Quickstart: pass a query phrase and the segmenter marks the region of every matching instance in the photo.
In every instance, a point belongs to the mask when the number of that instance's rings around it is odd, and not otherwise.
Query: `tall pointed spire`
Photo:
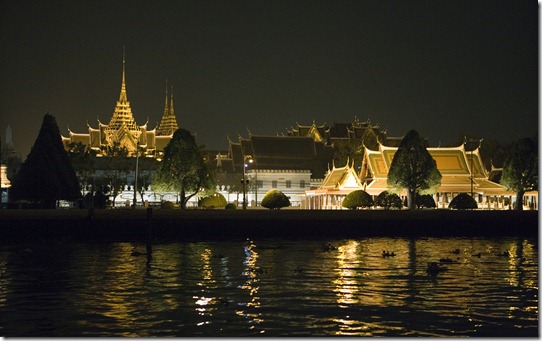
[[[171,86],[170,96],[169,101],[169,107],[168,104],[168,94],[167,92],[168,88],[166,79],[166,98],[165,102],[164,113],[156,133],[161,136],[173,134],[178,128],[178,126],[175,115],[174,111],[173,96],[173,86]]]
[[[168,97],[168,81],[166,78],[166,92],[165,99],[164,112],[163,116],[167,116],[169,112]]]
[[[169,116],[175,117],[174,111],[173,98],[173,86],[171,86],[171,92],[170,97],[171,95],[170,101]]]
[[[137,142],[141,134],[140,126],[138,127],[132,114],[130,103],[127,98],[125,79],[125,49],[123,46],[123,58],[122,81],[120,96],[118,100],[112,117],[106,129],[108,143],[119,142],[122,146],[127,147],[130,152],[136,151]]]
[[[119,102],[123,103],[127,102],[127,97],[125,81],[125,46],[123,46],[123,62],[122,77],[121,94],[120,92]]]

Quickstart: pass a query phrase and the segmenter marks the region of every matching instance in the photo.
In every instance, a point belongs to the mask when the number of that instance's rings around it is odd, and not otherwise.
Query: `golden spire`
[[[174,111],[173,98],[173,86],[171,86],[171,92],[170,96],[171,96],[170,102],[169,115],[173,117],[175,117]]]
[[[174,133],[178,129],[178,125],[176,119],[174,111],[173,96],[173,86],[171,86],[170,99],[168,108],[168,100],[167,91],[168,89],[166,80],[166,96],[164,112],[161,121],[157,130],[157,135],[170,135]]]
[[[169,111],[168,100],[168,81],[166,78],[166,94],[165,99],[164,114],[162,115],[167,116]]]
[[[119,102],[123,103],[127,102],[127,97],[125,81],[125,48],[123,45],[123,61],[122,80],[121,91],[119,99]]]

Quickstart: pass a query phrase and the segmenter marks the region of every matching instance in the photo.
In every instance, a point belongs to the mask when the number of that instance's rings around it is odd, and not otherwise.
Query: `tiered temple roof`
[[[354,190],[358,190],[363,186],[359,178],[355,169],[354,162],[349,162],[343,167],[335,167],[334,163],[333,166],[327,173],[326,176],[321,185],[320,189],[328,190],[337,193],[345,191],[348,193]]]
[[[164,111],[159,127],[156,131],[157,135],[163,136],[172,135],[178,128],[177,120],[174,113],[173,92],[173,86],[171,90],[169,105],[168,102],[167,83],[166,85],[166,95]]]
[[[310,170],[312,174],[312,178],[323,178],[328,165],[332,162],[333,156],[333,148],[316,141],[312,137],[289,136],[264,136],[251,134],[248,138],[239,137],[239,141],[235,142],[228,139],[229,143],[229,149],[227,157],[220,156],[220,165],[222,169],[227,172],[242,172],[244,156],[250,155],[254,162],[254,166],[261,170]]]
[[[310,137],[319,142],[323,142],[329,145],[333,145],[335,143],[342,143],[350,141],[357,141],[361,142],[366,141],[369,135],[373,141],[377,140],[385,142],[387,139],[386,132],[380,129],[379,125],[371,124],[370,119],[362,123],[356,116],[352,123],[335,123],[331,126],[326,125],[328,124],[317,125],[315,121],[310,125],[301,125],[297,122],[295,128],[292,127],[288,132],[288,136],[299,136]]]
[[[127,95],[125,76],[125,59],[123,53],[123,59],[122,78],[120,95],[109,123],[105,124],[98,120],[98,128],[93,128],[87,123],[88,133],[75,133],[68,129],[69,133],[68,137],[62,136],[62,140],[66,149],[67,149],[70,143],[81,143],[91,148],[96,151],[98,155],[105,155],[108,146],[110,147],[117,143],[122,147],[126,148],[131,156],[135,156],[135,153],[138,148],[144,149],[147,156],[160,158],[164,149],[171,139],[174,132],[178,128],[173,106],[173,94],[168,106],[167,89],[166,92],[166,103],[163,117],[158,129],[148,130],[148,122],[140,126],[135,121]]]
[[[469,193],[471,189],[471,175],[473,192],[483,195],[508,195],[512,194],[499,184],[489,180],[488,173],[484,167],[479,151],[479,147],[471,151],[466,152],[463,144],[457,147],[435,148],[427,148],[427,150],[435,161],[442,176],[441,184],[437,192],[448,193],[457,193],[464,192]],[[388,189],[387,182],[387,177],[394,155],[399,147],[392,147],[379,144],[379,149],[375,151],[365,148],[365,155],[360,175],[360,179],[367,184],[365,191],[375,196]]]

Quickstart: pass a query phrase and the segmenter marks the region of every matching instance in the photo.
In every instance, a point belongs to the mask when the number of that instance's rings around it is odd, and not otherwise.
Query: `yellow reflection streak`
[[[257,265],[259,255],[256,251],[256,246],[251,240],[249,245],[245,247],[245,259],[243,263],[245,267],[241,275],[246,277],[246,281],[239,287],[242,289],[247,291],[250,297],[250,301],[246,302],[245,307],[260,308],[260,299],[258,295],[259,286],[258,283],[260,280],[258,276],[261,269]],[[263,322],[260,312],[253,313],[249,313],[243,310],[237,310],[235,314],[249,318],[252,322],[259,323]]]
[[[359,284],[356,278],[356,271],[349,268],[354,266],[357,260],[357,252],[358,242],[354,241],[348,241],[345,245],[339,246],[337,254],[337,278],[333,282],[339,305],[347,305],[359,303],[359,299],[356,298],[356,293],[359,291],[358,286]]]
[[[211,289],[215,287],[214,285],[216,282],[213,277],[213,272],[211,264],[212,250],[207,248],[202,251],[200,255],[201,263],[201,276],[202,280],[197,283],[197,286],[201,287],[202,294],[205,294],[207,290]],[[193,296],[196,306],[195,310],[199,316],[213,316],[213,310],[212,305],[218,301],[215,297],[208,297],[203,295],[201,296]],[[199,325],[206,324],[202,322],[197,324]]]

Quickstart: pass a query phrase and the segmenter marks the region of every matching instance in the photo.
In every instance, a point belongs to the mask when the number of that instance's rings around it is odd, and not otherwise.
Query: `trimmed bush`
[[[173,203],[169,201],[163,201],[161,204],[161,208],[164,209],[174,209],[174,203]]]
[[[263,207],[270,209],[279,209],[281,208],[290,206],[291,204],[288,197],[283,193],[281,191],[275,190],[271,190],[266,193],[266,194],[262,200],[261,205]]]
[[[371,196],[366,192],[362,190],[356,190],[347,195],[343,201],[342,206],[349,209],[356,209],[360,207],[363,208],[374,206],[374,202]]]
[[[478,207],[476,202],[469,194],[465,193],[461,193],[454,198],[453,198],[448,207],[451,209],[459,209],[457,210],[466,209],[477,209]]]
[[[219,193],[216,193],[212,195],[207,197],[202,198],[199,202],[199,207],[204,208],[223,208],[227,205],[227,201],[223,195]]]
[[[236,209],[236,205],[232,203],[228,203],[225,207],[225,209]]]
[[[436,208],[436,204],[432,196],[428,194],[423,195],[417,194],[416,195],[416,205],[418,209],[421,208]]]
[[[382,207],[387,210],[390,209],[401,209],[403,206],[402,202],[400,198],[397,194],[388,192],[389,191],[383,191],[377,196],[376,201],[376,205],[380,207]]]

